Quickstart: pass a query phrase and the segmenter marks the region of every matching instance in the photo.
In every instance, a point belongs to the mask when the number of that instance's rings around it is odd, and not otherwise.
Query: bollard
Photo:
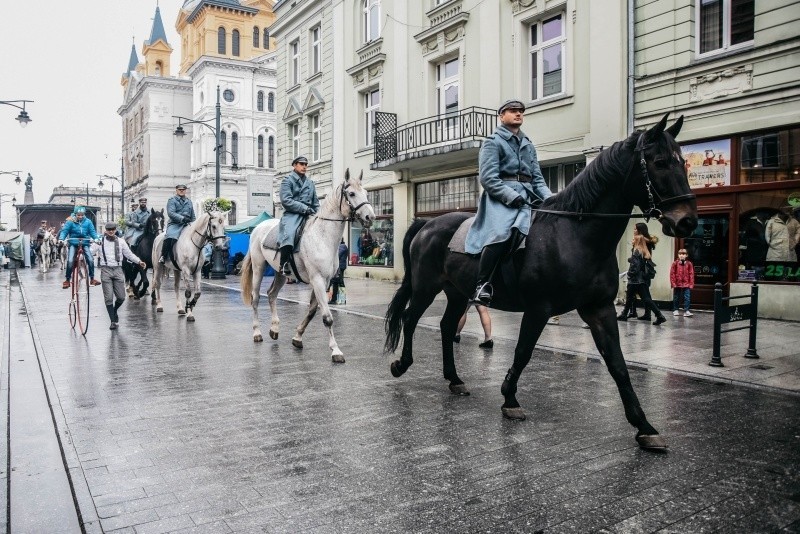
[[[758,359],[759,357],[756,350],[757,321],[758,299],[758,287],[756,282],[752,283],[751,296],[751,302],[753,309],[753,313],[750,319],[749,346],[745,355],[745,358]]]
[[[722,284],[718,282],[715,284],[714,295],[714,316],[713,339],[713,349],[712,358],[708,365],[718,367],[725,367],[721,360],[720,351],[721,333],[722,293]]]

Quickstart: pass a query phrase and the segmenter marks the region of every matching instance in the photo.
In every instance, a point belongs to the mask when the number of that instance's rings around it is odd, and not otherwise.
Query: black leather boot
[[[171,260],[172,255],[172,251],[173,245],[175,241],[174,239],[166,238],[162,245],[162,254],[160,260],[159,258],[159,263],[164,264]]]
[[[283,275],[288,277],[292,275],[291,264],[290,266],[289,259],[293,249],[292,245],[287,245],[280,248],[280,270]]]
[[[490,306],[493,295],[493,288],[490,282],[497,266],[502,258],[507,242],[489,244],[483,249],[480,260],[478,279],[476,289],[470,301],[479,304],[486,306]]]

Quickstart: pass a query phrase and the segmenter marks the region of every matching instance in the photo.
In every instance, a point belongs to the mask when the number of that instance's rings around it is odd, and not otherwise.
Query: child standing
[[[679,303],[681,296],[683,296],[684,306],[684,317],[690,317],[693,315],[690,310],[690,291],[694,286],[694,268],[692,262],[688,260],[688,255],[686,249],[679,249],[677,258],[670,267],[670,280],[673,291],[673,316],[679,316]]]

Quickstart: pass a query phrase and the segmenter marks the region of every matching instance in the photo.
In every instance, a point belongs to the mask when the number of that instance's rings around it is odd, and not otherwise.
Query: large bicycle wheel
[[[76,266],[73,272],[73,282],[76,294],[76,304],[79,328],[82,335],[85,335],[88,330],[89,320],[89,297],[90,281],[88,273],[88,268],[84,257],[81,261],[76,261]],[[83,251],[79,249],[78,254],[83,255]]]

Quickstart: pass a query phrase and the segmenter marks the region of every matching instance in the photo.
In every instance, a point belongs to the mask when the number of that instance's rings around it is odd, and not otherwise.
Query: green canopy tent
[[[261,213],[261,214],[254,218],[236,225],[226,227],[224,231],[228,234],[250,234],[255,227],[262,222],[273,218],[270,214],[265,211]]]

